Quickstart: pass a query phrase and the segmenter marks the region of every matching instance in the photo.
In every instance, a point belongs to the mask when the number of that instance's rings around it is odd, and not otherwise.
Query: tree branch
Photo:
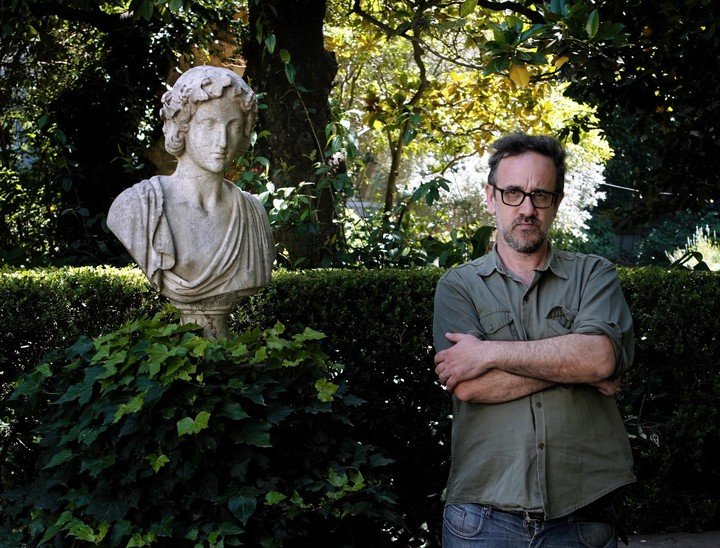
[[[407,38],[408,37],[404,32],[400,33],[397,30],[376,18],[361,8],[361,0],[354,0],[352,9],[350,13],[354,13],[381,30],[388,36],[401,35]]]
[[[42,17],[47,16],[56,16],[64,20],[69,21],[86,23],[94,27],[103,32],[111,32],[132,25],[132,14],[128,12],[115,14],[109,14],[97,9],[91,11],[72,8],[58,3],[48,3],[31,3],[29,7],[32,14]]]

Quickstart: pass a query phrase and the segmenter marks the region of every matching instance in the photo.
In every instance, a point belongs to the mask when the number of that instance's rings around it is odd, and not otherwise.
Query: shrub
[[[184,539],[198,545],[296,545],[312,539],[314,546],[326,539],[329,546],[360,543],[388,544],[381,527],[401,523],[391,509],[393,498],[378,488],[373,469],[388,463],[370,447],[353,439],[346,409],[362,402],[348,394],[344,382],[333,383],[340,369],[320,348],[318,341],[325,336],[311,329],[287,338],[280,323],[268,330],[252,329],[233,339],[214,342],[198,336],[198,326],[170,323],[161,315],[151,320],[135,321],[93,340],[83,336],[61,356],[50,357],[24,378],[12,396],[18,414],[43,418],[38,430],[40,449],[34,481],[4,493],[4,542],[19,545],[23,542],[61,544],[64,538],[111,546],[141,546],[170,539]]]
[[[720,276],[714,273],[664,269],[647,267],[622,270],[623,289],[632,311],[635,324],[636,359],[624,382],[624,387],[618,399],[634,449],[638,482],[627,489],[626,516],[631,529],[642,531],[689,531],[720,529],[720,466],[716,457],[720,452],[720,411],[717,406],[720,395],[720,311],[718,305],[720,290]]]

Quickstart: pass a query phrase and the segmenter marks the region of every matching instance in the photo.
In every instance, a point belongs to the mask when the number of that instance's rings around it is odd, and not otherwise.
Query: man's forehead
[[[535,152],[525,152],[520,154],[507,156],[503,157],[498,163],[497,172],[498,176],[504,175],[516,178],[520,177],[521,180],[514,181],[518,183],[523,183],[530,179],[536,180],[541,179],[547,179],[554,182],[557,172],[556,167],[551,158]]]

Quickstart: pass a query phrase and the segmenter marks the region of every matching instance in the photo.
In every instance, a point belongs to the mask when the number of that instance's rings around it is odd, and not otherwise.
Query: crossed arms
[[[569,334],[553,338],[530,341],[485,341],[468,334],[446,333],[446,338],[454,345],[439,352],[435,356],[436,374],[449,391],[462,401],[478,403],[500,403],[520,398],[546,389],[558,384],[587,384],[595,386],[602,394],[613,395],[620,383],[616,380],[608,380],[616,369],[616,359],[611,340],[604,335]]]
[[[556,282],[553,295],[542,304],[542,318],[558,304],[577,311],[566,334],[542,337],[536,327],[535,337],[522,337],[529,340],[510,339],[508,330],[499,338],[496,332],[504,319],[495,320],[492,315],[485,315],[489,320],[483,327],[482,310],[503,310],[512,297],[499,285],[492,286],[472,268],[462,268],[449,271],[439,282],[436,292],[433,330],[436,348],[435,371],[441,383],[459,400],[480,403],[500,403],[524,397],[560,384],[584,384],[593,386],[605,395],[613,395],[619,386],[618,377],[632,362],[633,353],[632,332],[632,317],[622,294],[618,276],[612,264],[588,256],[575,276],[549,278]]]

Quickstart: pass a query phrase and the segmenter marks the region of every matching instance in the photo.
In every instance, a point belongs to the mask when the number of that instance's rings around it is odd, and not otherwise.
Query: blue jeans
[[[547,521],[534,519],[501,511],[494,508],[475,504],[466,503],[446,505],[444,512],[442,541],[444,548],[475,548],[479,547],[500,548],[573,548],[616,548],[618,544],[617,529],[615,525],[608,523],[580,520],[571,516]]]

